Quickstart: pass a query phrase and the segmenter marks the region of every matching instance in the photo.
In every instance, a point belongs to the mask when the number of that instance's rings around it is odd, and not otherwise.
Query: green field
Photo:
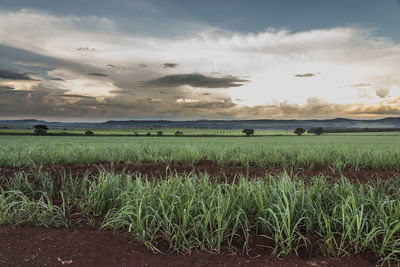
[[[194,137],[199,136],[206,137],[219,136],[236,137],[245,136],[241,129],[209,129],[175,128],[94,128],[81,129],[75,128],[58,128],[50,127],[47,133],[50,135],[85,135],[85,131],[92,131],[94,135],[105,136],[146,136],[149,134],[152,136],[158,136],[159,132],[162,132],[161,136],[174,136],[177,131],[182,132],[184,136],[192,136]],[[392,131],[386,132],[355,132],[333,133],[324,133],[324,135],[335,136],[400,136],[400,132]],[[0,135],[34,135],[33,127],[12,127],[10,128],[0,128]],[[265,130],[255,130],[254,136],[294,136],[296,135],[293,130],[263,129]],[[302,136],[312,136],[315,134],[306,132]]]
[[[157,252],[159,242],[168,244],[170,252],[189,253],[193,251],[207,251],[218,252],[237,249],[236,238],[242,239],[241,249],[246,252],[252,249],[250,239],[256,236],[266,239],[278,257],[317,247],[317,254],[327,257],[338,257],[372,252],[381,263],[400,262],[400,177],[395,176],[385,182],[377,179],[367,185],[349,181],[344,177],[333,183],[327,182],[328,176],[321,175],[304,180],[291,174],[290,170],[296,168],[313,168],[315,164],[327,164],[334,171],[349,168],[356,170],[365,169],[374,170],[379,175],[379,170],[400,170],[400,136],[396,133],[355,133],[296,136],[207,137],[66,136],[0,136],[0,166],[86,164],[107,161],[115,162],[154,163],[172,164],[181,163],[192,165],[203,159],[208,159],[221,166],[248,166],[264,168],[283,168],[280,174],[266,174],[262,177],[235,176],[235,182],[231,183],[210,179],[207,173],[171,174],[163,179],[146,180],[146,175],[117,173],[102,171],[94,178],[86,174],[81,177],[74,177],[62,172],[58,174],[38,171],[22,171],[7,177],[0,176],[0,225],[26,225],[42,227],[72,227],[83,224],[96,228],[130,233],[135,240]]]
[[[201,135],[234,136],[244,136],[242,130],[236,129],[189,129],[185,128],[181,129],[174,129],[170,128],[166,129],[162,128],[117,128],[91,129],[55,128],[51,128],[46,132],[50,134],[61,135],[66,135],[70,134],[79,135],[84,135],[87,130],[91,131],[96,135],[136,135],[144,136],[149,133],[153,136],[155,136],[161,131],[163,135],[174,136],[176,131],[179,131],[186,135],[192,136]],[[256,130],[254,135],[259,136],[282,135],[295,135],[292,130]],[[32,126],[31,128],[23,127],[25,128],[20,128],[0,129],[0,134],[33,134],[34,132]],[[307,132],[303,135],[309,135]]]
[[[250,163],[259,167],[311,168],[316,164],[327,164],[338,169],[349,167],[356,169],[394,170],[400,169],[400,137],[395,135],[338,135],[306,136],[234,137],[215,137],[211,138],[197,137],[74,137],[48,136],[0,136],[0,165],[20,166],[25,165],[63,164],[76,163],[85,164],[103,161],[129,161],[137,163],[176,163],[195,164],[198,160],[205,159],[211,160],[220,166],[246,166]]]

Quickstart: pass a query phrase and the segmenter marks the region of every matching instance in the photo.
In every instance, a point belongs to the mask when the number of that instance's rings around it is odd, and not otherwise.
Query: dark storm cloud
[[[140,98],[124,95],[104,98],[100,102],[94,97],[76,94],[65,95],[47,88],[42,85],[38,85],[29,90],[17,90],[7,86],[0,86],[0,113],[2,117],[31,115],[29,116],[47,117],[51,116],[62,118],[81,117],[84,113],[86,118],[114,118],[127,119],[132,118],[133,113],[135,117],[152,118],[245,118],[285,117],[290,118],[311,118],[318,114],[323,114],[327,117],[336,117],[346,115],[400,115],[399,99],[395,99],[388,105],[368,106],[355,104],[349,105],[339,105],[326,102],[313,98],[309,98],[306,105],[289,104],[284,102],[273,105],[263,105],[251,107],[245,107],[237,105],[228,97],[224,98],[216,98],[211,101],[201,99],[191,102],[182,102],[178,101],[181,97],[176,96],[176,102],[167,99],[145,98]],[[12,105],[8,103],[19,103]]]
[[[54,57],[41,55],[39,54],[22,49],[1,45],[0,46],[0,62],[10,63],[12,66],[12,62],[25,62],[23,67],[30,66],[44,66],[48,69],[46,71],[54,69],[67,69],[73,72],[78,73],[100,73],[104,70],[94,67],[84,63],[68,61],[69,60],[59,59]],[[42,72],[40,75],[41,76],[45,75]],[[23,74],[23,75],[27,76],[27,73]]]
[[[32,87],[30,90],[0,90],[1,97],[0,98],[0,113],[3,116],[24,116],[28,114],[35,116],[47,116],[52,115],[61,117],[76,116],[81,116],[85,111],[89,114],[97,113],[96,108],[99,104],[95,98],[77,95],[66,97],[57,93],[53,90],[47,88],[42,85]],[[6,103],[19,103],[17,104],[10,105]],[[73,104],[71,97],[74,97]]]
[[[302,74],[297,74],[294,76],[298,78],[313,77],[319,74],[320,73],[306,73]]]
[[[111,97],[107,97],[99,101],[94,97],[77,94],[61,94],[56,90],[47,88],[42,84],[34,86],[29,90],[15,90],[6,86],[0,87],[0,111],[1,117],[5,117],[26,116],[28,113],[30,116],[45,117],[68,118],[81,117],[84,113],[86,118],[131,118],[134,113],[135,117],[154,118],[185,118],[209,116],[210,118],[223,117],[228,117],[230,110],[234,105],[229,98],[225,99],[219,98],[211,102],[202,101],[191,103],[177,103],[176,101],[154,98],[139,98],[129,95],[118,95]],[[8,103],[19,103],[11,105]]]
[[[222,88],[237,87],[242,86],[244,82],[249,82],[249,80],[242,79],[238,77],[231,76],[227,76],[219,78],[211,77],[200,74],[194,73],[196,74],[182,74],[170,75],[155,79],[143,82],[143,84],[150,86],[171,87],[176,87],[180,86],[187,85],[194,87],[209,88]]]
[[[0,79],[15,80],[21,80],[32,81],[36,81],[27,75],[29,74],[27,73],[20,73],[12,71],[4,70],[0,69]]]
[[[55,78],[51,78],[51,80],[58,81],[65,81],[65,80],[60,78],[54,77]]]
[[[103,73],[90,73],[87,75],[95,76],[108,77],[108,75]]]
[[[163,66],[164,69],[170,68],[174,68],[178,66],[180,64],[174,63],[164,63]]]

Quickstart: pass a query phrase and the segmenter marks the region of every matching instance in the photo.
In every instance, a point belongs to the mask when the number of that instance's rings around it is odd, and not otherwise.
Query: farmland
[[[400,258],[400,139],[397,133],[358,133],[315,136],[189,137],[130,137],[26,136],[0,136],[0,223],[4,236],[11,236],[12,232],[30,231],[36,233],[44,227],[60,231],[67,228],[102,236],[108,231],[124,236],[120,240],[133,240],[148,250],[141,250],[143,255],[147,253],[178,255],[184,254],[206,265],[216,261],[208,253],[217,253],[223,262],[263,264],[280,264],[282,257],[288,266],[298,262],[337,265],[353,260],[353,264],[397,264]],[[35,257],[27,257],[32,264],[39,264],[44,258],[35,252],[31,252]],[[78,262],[79,255],[71,251],[68,257]],[[77,243],[80,237],[71,233]],[[158,256],[159,264],[164,256]],[[9,243],[9,248],[18,249]]]
[[[159,128],[155,127],[139,128],[56,128],[52,127],[46,132],[50,135],[84,135],[86,131],[91,130],[95,135],[102,136],[157,136],[161,132],[163,136],[174,136],[177,131],[181,132],[186,136],[234,136],[238,137],[243,136],[242,130],[236,129],[209,129],[175,128]],[[0,134],[13,135],[33,135],[33,131],[32,127],[13,127],[8,129],[0,129]],[[260,130],[255,132],[255,136],[295,135],[292,130]],[[308,136],[308,133],[304,134]],[[393,135],[393,133],[388,132]]]
[[[21,166],[21,165],[84,164],[106,161],[129,161],[137,163],[175,163],[194,164],[198,161],[206,159],[212,161],[221,166],[246,166],[250,164],[262,168],[284,167],[289,168],[311,168],[316,164],[325,164],[338,169],[350,168],[355,169],[391,170],[400,169],[400,137],[395,135],[382,137],[381,136],[345,135],[323,136],[294,136],[224,138],[160,137],[147,138],[143,137],[56,137],[34,136],[0,136],[0,165]]]

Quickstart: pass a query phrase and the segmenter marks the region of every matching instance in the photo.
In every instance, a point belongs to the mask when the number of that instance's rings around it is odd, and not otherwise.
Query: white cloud
[[[118,31],[118,25],[106,18],[96,17],[57,16],[29,10],[23,10],[16,12],[0,12],[0,44],[23,49],[36,53],[90,66],[102,70],[108,77],[93,77],[74,69],[58,68],[47,74],[62,78],[66,81],[52,84],[76,94],[111,97],[119,93],[129,94],[145,98],[174,97],[182,102],[209,101],[214,96],[231,98],[240,108],[250,107],[257,111],[258,117],[266,117],[275,114],[285,116],[286,107],[306,108],[315,106],[315,102],[310,103],[310,99],[318,99],[318,105],[354,106],[356,110],[359,106],[379,107],[400,97],[400,46],[387,39],[377,37],[367,30],[355,28],[345,28],[323,29],[294,33],[287,30],[279,30],[269,29],[259,34],[244,34],[212,28],[205,29],[190,36],[165,38],[159,38],[135,35],[127,32]],[[226,89],[207,89],[208,94],[204,94],[204,89],[187,86],[172,88],[160,93],[161,89],[156,87],[143,89],[140,82],[175,74],[188,74],[199,73],[206,75],[231,75],[251,80],[242,86]],[[165,62],[180,64],[173,68],[163,68]],[[318,75],[306,77],[296,77],[296,74],[319,73]],[[368,88],[358,88],[354,84],[369,84]],[[260,110],[260,106],[268,107]],[[110,64],[116,67],[106,66]]]

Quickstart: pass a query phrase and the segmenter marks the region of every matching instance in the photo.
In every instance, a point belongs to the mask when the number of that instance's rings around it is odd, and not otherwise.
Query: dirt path
[[[155,254],[144,246],[136,244],[126,235],[115,236],[112,232],[95,230],[87,228],[53,229],[26,227],[20,227],[0,226],[0,266],[55,266],[59,265],[70,266],[363,266],[363,267],[376,265],[376,260],[372,255],[350,256],[337,259],[320,257],[314,258],[303,258],[292,255],[280,259],[273,255],[271,251],[265,248],[259,247],[250,252],[250,256],[240,253],[232,255],[225,254],[197,253],[186,255],[173,254],[171,255]]]

